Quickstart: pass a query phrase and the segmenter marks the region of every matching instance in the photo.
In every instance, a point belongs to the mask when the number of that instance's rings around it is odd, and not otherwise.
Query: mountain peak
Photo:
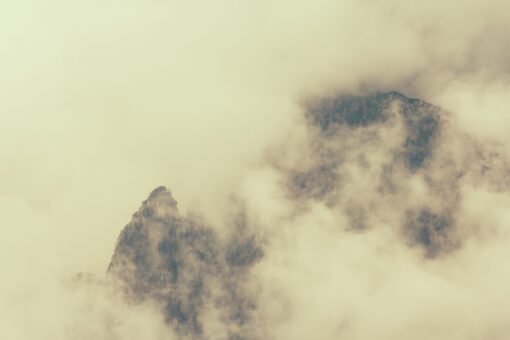
[[[136,214],[135,212],[135,217],[142,217],[165,218],[172,217],[178,215],[178,211],[177,202],[173,197],[170,190],[163,186],[159,186],[150,193],[148,198],[143,202],[140,208]]]
[[[218,238],[213,228],[192,218],[179,216],[177,205],[169,190],[161,186],[151,192],[131,221],[121,232],[107,272],[124,284],[134,301],[152,300],[158,304],[165,319],[181,336],[189,336],[194,339],[202,338],[206,298],[211,300],[216,307],[222,322],[233,328],[231,339],[240,338],[248,324],[251,314],[256,307],[248,290],[245,286],[250,269],[265,255],[254,234],[248,232],[236,233],[226,240]],[[220,289],[215,286],[221,282]]]
[[[149,194],[149,198],[147,199],[153,199],[161,195],[170,194],[171,196],[171,192],[164,186],[160,186],[156,188]]]

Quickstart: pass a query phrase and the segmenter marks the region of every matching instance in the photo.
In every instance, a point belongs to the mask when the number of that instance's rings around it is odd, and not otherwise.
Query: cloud
[[[140,304],[135,307],[127,305],[120,289],[112,283],[101,282],[92,276],[82,274],[64,281],[50,283],[38,281],[37,287],[33,286],[30,291],[23,296],[14,297],[8,304],[9,309],[2,316],[4,324],[0,333],[4,338],[13,339],[28,339],[33,338],[50,339],[138,339],[142,338],[155,339],[172,339],[177,338],[166,325],[162,317],[151,303]]]
[[[223,240],[230,237],[227,217],[238,214],[231,202],[244,206],[247,222],[266,243],[263,260],[252,269],[262,286],[259,318],[253,323],[277,338],[379,338],[432,337],[496,339],[508,332],[504,325],[507,273],[502,260],[508,248],[507,103],[509,58],[507,46],[509,2],[501,0],[412,3],[401,0],[236,2],[180,1],[68,2],[53,0],[42,5],[30,0],[1,4],[0,27],[2,85],[0,89],[0,211],[4,227],[0,249],[2,273],[0,317],[9,319],[9,337],[23,339],[41,334],[57,339],[65,334],[59,326],[70,308],[99,308],[123,320],[139,319],[154,323],[155,340],[164,333],[154,307],[137,309],[117,301],[105,287],[77,297],[54,285],[55,280],[81,271],[104,275],[116,238],[143,197],[158,185],[170,186],[184,217],[189,210],[201,215]],[[397,114],[387,121],[358,129],[342,128],[342,138],[323,138],[302,117],[309,98],[335,98],[339,93],[362,94],[393,90],[434,103],[450,112],[443,116],[440,142],[424,169],[411,170],[398,157],[410,129]],[[431,244],[444,245],[432,228],[453,226],[446,236],[456,241],[427,259],[427,248],[401,227],[410,221],[429,234]],[[103,333],[101,312],[82,315],[100,338],[135,336],[139,322],[119,329],[116,334]],[[49,326],[48,334],[36,332]],[[43,316],[30,310],[46,310]]]
[[[491,303],[508,300],[508,296],[501,288],[508,272],[497,258],[507,253],[509,196],[506,184],[508,168],[504,154],[498,151],[501,146],[467,133],[455,115],[440,111],[439,130],[429,149],[427,139],[419,138],[420,144],[410,143],[423,126],[430,127],[428,117],[434,117],[435,111],[422,103],[404,99],[404,104],[379,107],[375,117],[364,109],[377,108],[383,100],[372,102],[377,96],[347,97],[333,104],[327,99],[318,112],[320,119],[309,119],[309,137],[294,145],[301,150],[300,157],[293,157],[295,150],[290,150],[290,158],[278,153],[273,159],[280,182],[267,175],[263,187],[272,187],[254,195],[246,194],[248,202],[263,216],[274,218],[256,227],[264,232],[268,241],[263,260],[254,270],[263,287],[259,297],[261,327],[268,326],[274,338],[327,339],[342,337],[349,339],[383,338],[400,339],[410,338],[427,339],[432,337],[462,339],[470,337],[475,339],[504,338],[507,332],[500,302],[491,309]],[[413,151],[416,145],[429,153],[422,163],[409,163],[406,149]],[[279,204],[287,212],[276,214],[264,208],[264,192],[269,203],[279,196]],[[348,120],[352,107],[359,117],[371,117],[367,121]],[[421,123],[405,124],[406,118]]]

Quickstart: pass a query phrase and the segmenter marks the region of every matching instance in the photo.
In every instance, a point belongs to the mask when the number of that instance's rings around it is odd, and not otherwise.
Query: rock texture
[[[225,338],[244,339],[243,335],[248,332],[250,317],[256,306],[254,297],[244,286],[250,270],[264,254],[254,235],[248,233],[240,226],[240,230],[225,244],[218,239],[213,229],[190,218],[181,217],[178,211],[176,202],[169,191],[162,186],[153,191],[120,235],[108,272],[122,281],[134,301],[141,301],[149,299],[159,304],[167,321],[183,337],[196,339],[202,337],[205,309],[214,309],[220,315],[219,320],[229,332]]]
[[[457,212],[460,198],[459,183],[463,176],[466,164],[454,159],[443,146],[444,112],[434,105],[393,92],[357,96],[346,95],[316,100],[306,107],[305,117],[311,137],[297,162],[285,163],[283,156],[272,164],[282,177],[282,188],[299,209],[312,202],[318,202],[348,217],[350,229],[362,231],[388,223],[401,233],[404,241],[411,247],[420,248],[425,258],[433,259],[459,247],[462,239],[458,238]],[[256,279],[252,274],[255,267],[265,256],[264,245],[242,217],[229,227],[228,237],[218,237],[215,230],[202,221],[180,215],[177,203],[166,188],[160,187],[153,191],[121,233],[107,273],[123,282],[130,297],[135,301],[151,300],[158,304],[168,323],[184,338],[199,339],[205,337],[204,329],[211,320],[222,325],[226,332],[216,338],[235,339],[264,339],[263,331],[255,324],[258,309]]]

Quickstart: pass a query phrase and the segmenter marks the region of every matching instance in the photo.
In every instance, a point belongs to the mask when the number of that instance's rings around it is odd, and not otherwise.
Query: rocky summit
[[[443,112],[437,107],[420,100],[406,97],[396,91],[362,96],[345,95],[309,101],[305,109],[306,124],[311,136],[298,162],[274,161],[272,165],[280,175],[282,188],[290,202],[302,207],[312,202],[321,203],[346,216],[348,223],[347,229],[366,231],[385,223],[393,226],[409,246],[421,249],[425,258],[432,259],[455,249],[461,243],[456,234],[456,213],[458,197],[458,169],[463,165],[444,161],[446,153],[441,150]],[[257,236],[256,228],[248,225],[242,214],[228,229],[228,237],[219,237],[216,231],[205,222],[196,218],[180,215],[176,201],[165,187],[159,187],[152,192],[120,235],[107,273],[123,282],[128,295],[135,302],[150,300],[158,305],[167,322],[180,336],[198,339],[204,336],[204,325],[213,318],[227,332],[218,338],[235,339],[264,339],[263,330],[255,325],[258,310],[256,281],[252,270],[265,257],[264,244]],[[436,205],[412,195],[413,183],[418,177]],[[392,207],[393,215],[388,215],[385,204]]]
[[[249,233],[241,224],[231,238],[225,241],[220,241],[213,229],[202,223],[190,218],[180,216],[176,202],[169,191],[161,186],[152,192],[134,215],[131,221],[120,234],[114,254],[108,269],[108,273],[119,279],[125,286],[128,294],[135,302],[150,300],[158,304],[168,323],[173,326],[178,334],[192,338],[200,338],[203,331],[203,315],[206,308],[215,310],[228,333],[228,338],[239,339],[252,330],[248,330],[251,314],[257,308],[253,296],[245,286],[249,270],[264,254],[254,235]]]

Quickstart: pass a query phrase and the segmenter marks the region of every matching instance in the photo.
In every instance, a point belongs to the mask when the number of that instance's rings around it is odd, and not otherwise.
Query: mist
[[[152,190],[161,185],[169,188],[183,219],[193,215],[217,235],[221,245],[234,237],[233,220],[241,214],[249,231],[264,250],[264,256],[246,271],[252,286],[243,288],[257,303],[245,333],[254,338],[295,339],[431,339],[503,339],[507,333],[509,271],[504,262],[509,248],[509,114],[509,51],[505,43],[510,33],[510,2],[474,0],[420,3],[370,0],[295,2],[173,1],[75,2],[22,0],[0,4],[0,157],[0,214],[3,220],[0,261],[3,271],[0,293],[0,333],[4,339],[176,339],[181,336],[164,319],[153,300],[134,303],[105,275],[121,231]],[[410,133],[397,105],[388,110],[388,120],[359,128],[340,128],[341,137],[330,138],[306,117],[316,101],[341,95],[367,96],[395,91],[440,107],[441,127],[430,148],[435,150],[424,168],[412,169],[403,157],[392,159]],[[446,234],[433,235],[427,247],[400,226],[421,217],[456,226]],[[210,305],[203,314],[205,338],[222,339],[230,332]],[[78,273],[90,273],[92,282],[68,283]],[[308,176],[317,168],[329,169],[326,178]]]

